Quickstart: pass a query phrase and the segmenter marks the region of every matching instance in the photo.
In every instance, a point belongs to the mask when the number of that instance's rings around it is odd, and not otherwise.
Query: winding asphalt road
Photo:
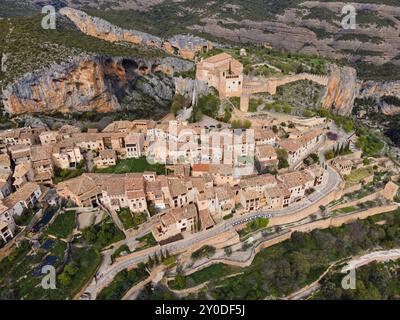
[[[339,174],[329,166],[328,168],[324,183],[318,189],[305,200],[291,206],[272,212],[265,211],[248,213],[238,217],[227,220],[211,229],[202,231],[188,236],[185,239],[161,246],[156,246],[147,250],[141,255],[136,256],[129,259],[114,263],[107,268],[101,268],[99,272],[85,291],[85,295],[90,297],[90,299],[95,299],[97,294],[121,271],[134,265],[139,263],[143,263],[147,262],[149,256],[157,252],[168,250],[172,254],[179,253],[199,242],[211,238],[231,229],[235,225],[246,223],[250,220],[260,217],[269,217],[289,215],[300,211],[314,204],[323,198],[332,191],[338,187],[342,180]]]

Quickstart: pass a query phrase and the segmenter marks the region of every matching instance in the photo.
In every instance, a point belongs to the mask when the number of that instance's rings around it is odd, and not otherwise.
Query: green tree
[[[277,152],[278,160],[278,169],[286,168],[289,167],[288,158],[288,154],[287,150],[280,148],[279,148],[275,151]]]
[[[286,104],[283,106],[283,112],[287,114],[290,114],[292,111],[292,107],[290,105]]]
[[[71,278],[68,273],[64,271],[64,272],[59,275],[58,278],[59,281],[62,286],[64,286],[64,287],[69,285],[71,281]]]

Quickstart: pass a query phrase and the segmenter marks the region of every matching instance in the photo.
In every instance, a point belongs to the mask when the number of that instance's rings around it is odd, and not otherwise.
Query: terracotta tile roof
[[[31,166],[29,161],[25,161],[17,165],[15,168],[13,176],[16,180],[17,179],[22,177],[28,173]]]
[[[9,171],[0,171],[0,181],[6,181],[10,178],[11,174],[11,172]]]
[[[185,219],[195,219],[197,216],[197,210],[195,205],[193,204],[188,205],[188,206],[180,208],[175,208],[171,209],[166,212],[160,214],[159,218],[162,222],[164,225],[168,226],[178,222],[179,221]]]
[[[11,163],[10,164],[10,159],[8,154],[0,154],[0,165],[9,167]]]
[[[123,120],[119,121],[115,121],[111,123],[102,130],[102,132],[118,132],[120,131],[134,128],[134,124],[130,121]]]
[[[276,158],[277,156],[276,150],[271,145],[265,144],[267,145],[260,145],[256,147],[258,153],[261,159],[270,158]]]
[[[145,194],[143,190],[139,190],[135,191],[128,191],[127,194],[128,199],[134,199],[145,198]]]
[[[38,184],[30,182],[26,183],[22,187],[5,199],[4,199],[3,203],[6,207],[11,208],[16,204],[21,201],[25,201],[29,200],[30,196],[37,190],[38,190],[39,186]]]
[[[108,159],[112,158],[113,159],[117,159],[116,151],[114,150],[103,150],[99,152],[99,158],[102,159]]]
[[[31,149],[30,154],[31,152],[31,158],[32,162],[47,160],[51,159],[52,149],[52,147],[50,146],[32,146]]]
[[[203,62],[211,63],[215,63],[220,62],[225,60],[229,60],[233,59],[233,57],[227,53],[223,52],[223,53],[218,54],[210,57],[203,60]]]
[[[215,174],[223,175],[224,176],[228,176],[233,174],[233,169],[232,165],[228,164],[210,164],[209,167],[210,173]]]
[[[209,172],[210,165],[208,164],[193,164],[192,167],[192,172]]]
[[[295,140],[287,139],[289,140],[285,140],[278,142],[279,146],[286,150],[290,152],[295,152],[299,150],[302,146],[302,145],[299,141]]]
[[[261,140],[269,140],[275,138],[277,138],[276,137],[275,133],[271,130],[267,130],[259,128],[256,128],[254,131],[254,137],[256,141]]]
[[[225,201],[230,200],[235,197],[235,193],[231,188],[229,185],[225,185],[221,186],[218,186],[214,188],[216,196],[218,197],[219,201]]]
[[[296,172],[292,172],[280,175],[279,177],[289,189],[296,187],[303,186],[308,182],[313,181],[314,179],[310,174],[305,171],[300,171]]]
[[[244,189],[249,188],[260,186],[260,187],[263,186],[277,183],[276,177],[270,174],[262,174],[264,175],[259,175],[252,177],[241,179],[239,183],[239,186]]]
[[[170,193],[172,197],[176,197],[187,193],[187,188],[182,182],[180,179],[170,178],[168,180],[168,186]]]
[[[263,198],[262,194],[260,192],[252,190],[248,190],[246,191],[242,191],[243,196],[245,200],[251,200],[259,198],[259,199]]]
[[[208,209],[204,209],[206,210],[202,210],[199,212],[199,216],[201,227],[202,231],[203,230],[213,227],[215,224],[214,220],[213,220],[211,215]]]
[[[278,187],[270,188],[269,188],[265,190],[265,194],[271,198],[279,198],[283,196],[282,190],[277,186]]]

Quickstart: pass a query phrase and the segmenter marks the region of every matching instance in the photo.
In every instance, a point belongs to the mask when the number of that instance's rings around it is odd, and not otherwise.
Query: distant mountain
[[[215,1],[205,0],[102,0],[98,1],[84,0],[32,0],[24,1],[0,0],[0,11],[2,16],[29,14],[46,4],[53,4],[59,7],[66,5],[84,10],[92,15],[98,16],[124,28],[144,31],[160,36],[168,36],[188,32],[201,35],[216,40],[240,43],[264,43],[280,50],[299,53],[316,54],[350,62],[358,69],[360,77],[368,79],[398,79],[400,72],[400,2],[396,0],[359,0],[354,4],[357,10],[357,28],[353,30],[344,30],[341,26],[341,10],[346,3],[354,3],[350,1],[339,2],[330,0],[318,1],[288,0],[219,0]]]

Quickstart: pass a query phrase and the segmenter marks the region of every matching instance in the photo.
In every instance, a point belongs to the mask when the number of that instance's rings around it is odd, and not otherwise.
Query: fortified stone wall
[[[342,190],[336,191],[338,190],[334,190],[319,201],[301,211],[288,215],[278,216],[272,217],[269,221],[269,226],[273,226],[292,223],[303,219],[319,211],[319,207],[328,205],[331,202],[340,199],[342,196]]]
[[[376,192],[359,199],[341,204],[336,205],[331,208],[331,210],[337,210],[342,208],[356,206],[362,203],[364,203],[368,201],[373,201],[377,199],[382,197],[388,200],[393,201],[395,195],[396,195],[399,188],[396,184],[390,181],[386,184],[384,188]]]
[[[399,208],[396,204],[389,205],[373,208],[363,211],[335,217],[331,217],[309,223],[305,225],[294,227],[288,231],[272,239],[264,241],[255,247],[249,259],[242,261],[225,258],[212,259],[201,265],[184,273],[186,276],[194,273],[214,264],[222,263],[228,265],[236,266],[242,268],[250,266],[254,259],[255,255],[264,249],[290,239],[293,232],[309,232],[316,229],[326,229],[332,227],[339,227],[343,225],[354,221],[358,219],[365,219],[371,216],[393,211]]]

